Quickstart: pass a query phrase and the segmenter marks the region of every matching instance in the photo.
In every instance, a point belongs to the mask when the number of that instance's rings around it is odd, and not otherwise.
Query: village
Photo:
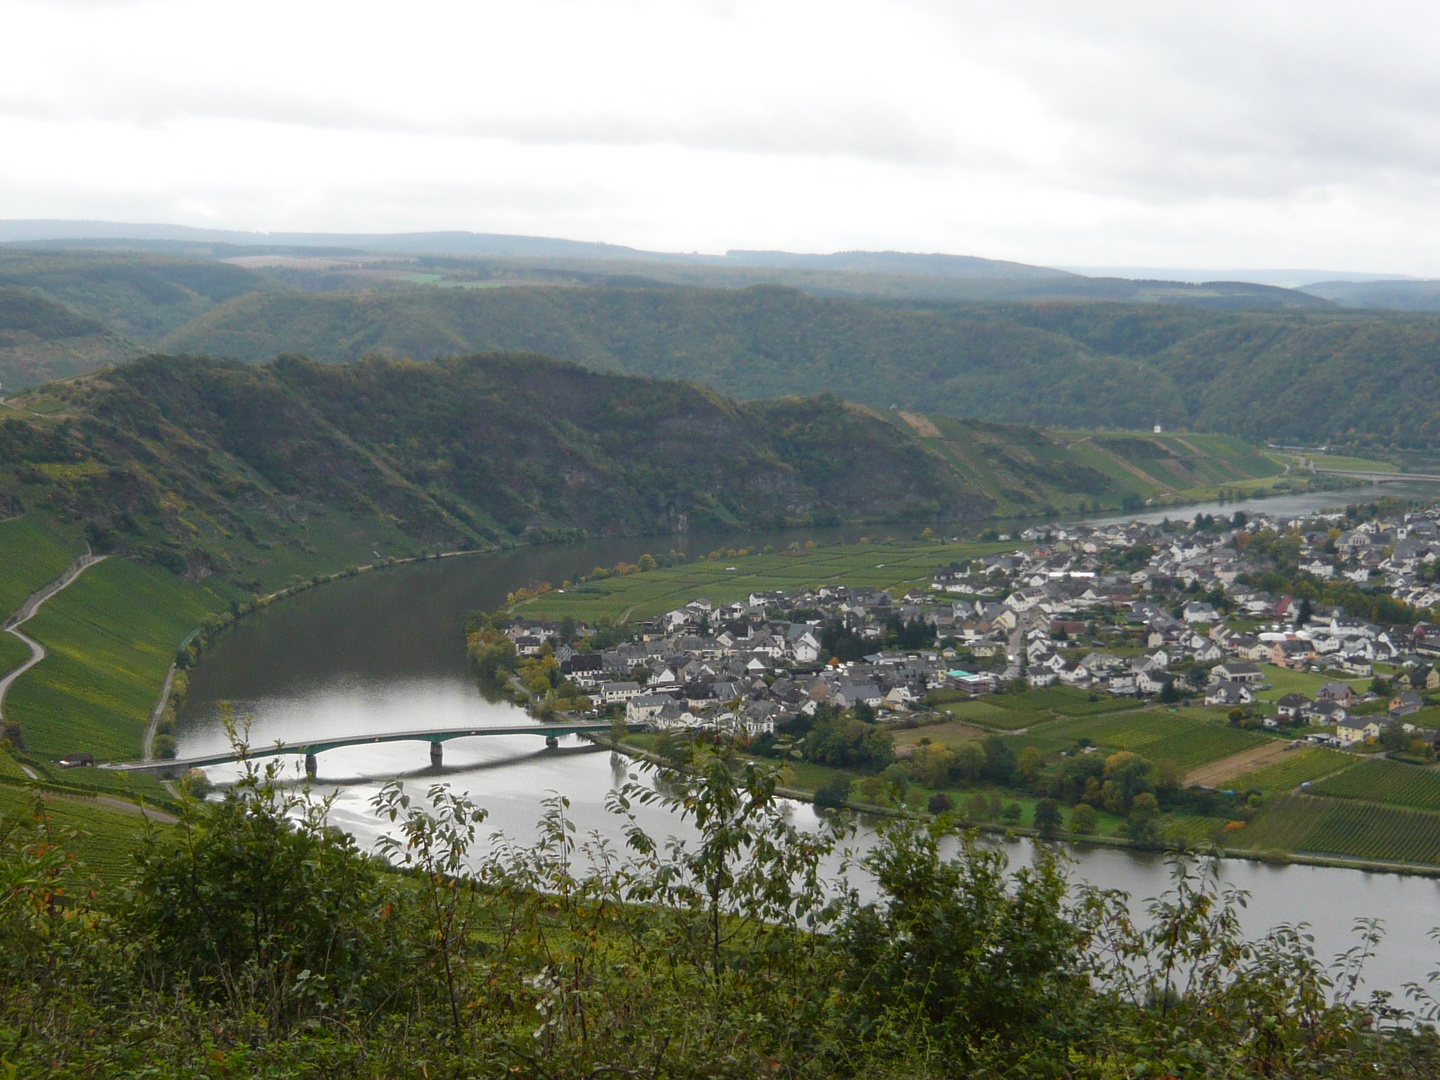
[[[1182,522],[1035,526],[1017,535],[1015,551],[936,569],[929,585],[900,595],[833,584],[790,593],[765,591],[722,606],[700,598],[634,627],[632,639],[605,650],[580,652],[589,627],[564,636],[555,622],[515,620],[506,631],[522,657],[552,652],[562,675],[586,695],[596,711],[655,727],[733,730],[752,736],[774,732],[776,721],[831,705],[881,722],[904,723],[923,716],[937,692],[972,696],[1057,685],[1105,695],[1228,708],[1233,723],[1294,732],[1307,742],[1341,748],[1375,746],[1388,729],[1434,748],[1436,733],[1409,720],[1426,706],[1425,692],[1440,690],[1440,630],[1423,621],[1376,622],[1293,592],[1320,593],[1328,582],[1351,582],[1365,597],[1389,597],[1397,611],[1423,611],[1439,603],[1440,510],[1353,522],[1341,513],[1295,520],[1256,514]],[[1310,693],[1267,694],[1281,670],[1325,676]],[[1288,570],[1295,591],[1269,592],[1253,583]]]

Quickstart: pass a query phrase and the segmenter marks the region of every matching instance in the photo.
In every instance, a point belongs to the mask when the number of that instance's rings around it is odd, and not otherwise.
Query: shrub
[[[824,809],[837,809],[844,806],[848,797],[850,786],[850,781],[846,776],[837,775],[828,779],[814,793],[813,802],[816,807]]]
[[[1098,816],[1094,808],[1090,804],[1082,803],[1075,807],[1071,814],[1070,825],[1070,831],[1078,835],[1089,835],[1095,831],[1098,821]]]
[[[931,814],[938,815],[950,811],[951,807],[951,802],[948,796],[943,792],[937,792],[929,798],[927,806],[928,810]]]

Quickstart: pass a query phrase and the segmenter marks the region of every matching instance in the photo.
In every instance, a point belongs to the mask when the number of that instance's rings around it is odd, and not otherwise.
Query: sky
[[[1062,266],[1309,267],[1440,277],[1440,6],[1415,2],[1145,2],[856,0],[553,0],[378,3],[299,0],[0,0],[8,47],[0,72],[0,218],[94,219],[254,230],[369,232],[460,229],[611,242],[655,250],[721,252],[730,249],[939,251]]]

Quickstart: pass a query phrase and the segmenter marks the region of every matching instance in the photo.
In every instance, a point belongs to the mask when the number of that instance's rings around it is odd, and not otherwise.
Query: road
[[[18,638],[30,648],[31,656],[29,660],[0,679],[0,722],[4,719],[3,707],[5,695],[13,682],[44,659],[47,652],[41,644],[17,629],[35,616],[46,601],[73,583],[84,571],[107,557],[103,555],[97,556],[87,553],[76,560],[58,579],[33,594],[17,612],[4,623],[4,630]]]

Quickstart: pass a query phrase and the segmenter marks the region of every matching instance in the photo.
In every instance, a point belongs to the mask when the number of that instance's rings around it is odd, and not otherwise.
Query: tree
[[[836,775],[827,779],[814,793],[813,802],[816,807],[824,809],[835,809],[842,808],[847,800],[851,784],[849,778],[842,775]]]
[[[1158,820],[1160,812],[1157,800],[1151,792],[1143,792],[1135,796],[1126,825],[1127,832],[1133,841],[1139,846],[1154,846],[1158,839]]]
[[[1159,695],[1159,702],[1167,704],[1172,704],[1181,700],[1181,695],[1173,680],[1167,678],[1164,682]]]
[[[948,796],[943,792],[936,792],[928,799],[927,808],[930,813],[937,816],[951,810],[951,802]]]
[[[1061,827],[1062,819],[1058,801],[1052,798],[1045,798],[1036,803],[1034,817],[1034,824],[1043,839],[1053,839]]]
[[[1037,778],[1044,763],[1044,756],[1038,748],[1033,746],[1027,746],[1022,748],[1017,760],[1016,770],[1022,779],[1029,783],[1033,783]]]
[[[1087,835],[1093,832],[1097,825],[1098,817],[1093,807],[1085,803],[1081,803],[1074,808],[1071,815],[1071,832],[1080,835]]]

